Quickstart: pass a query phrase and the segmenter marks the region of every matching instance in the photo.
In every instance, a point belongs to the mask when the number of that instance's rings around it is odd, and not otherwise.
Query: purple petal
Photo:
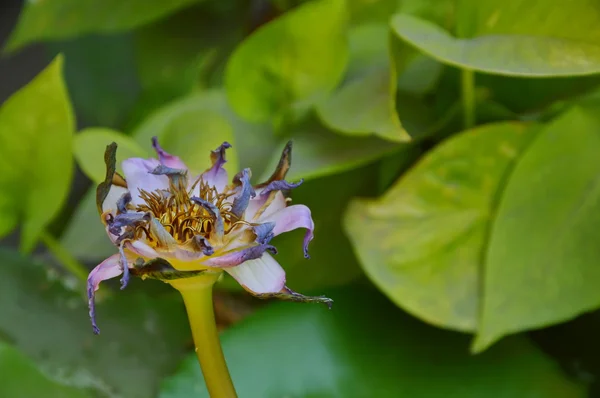
[[[287,191],[300,186],[304,181],[302,178],[299,182],[295,183],[290,183],[284,180],[278,180],[270,182],[261,192],[261,196],[267,197],[271,192],[276,191]]]
[[[232,146],[229,143],[225,142],[215,150],[211,152],[212,167],[203,173],[201,177],[205,183],[216,188],[218,192],[222,192],[227,184],[228,182],[228,176],[226,170],[222,167],[226,162],[225,154],[226,150]]]
[[[121,266],[121,254],[115,254],[106,259],[92,270],[88,276],[87,285],[87,292],[89,308],[89,313],[94,333],[98,335],[100,331],[97,326],[95,318],[95,293],[98,289],[99,285],[102,281],[116,277],[123,273],[123,270]]]
[[[253,230],[256,235],[256,242],[261,244],[268,243],[274,236],[273,230],[275,226],[275,222],[267,222],[253,227]]]
[[[304,240],[304,254],[306,258],[309,258],[308,251],[308,244],[313,239],[314,223],[312,219],[310,209],[304,205],[292,205],[294,206],[287,207],[267,216],[259,218],[260,222],[275,222],[275,226],[273,232],[275,236],[299,228],[303,228],[307,229]]]
[[[219,267],[224,268],[237,266],[247,261],[261,258],[266,251],[276,254],[276,249],[267,243],[247,247],[241,250],[229,252],[219,256],[210,258],[202,263],[204,265],[214,267]]]
[[[161,164],[170,168],[177,169],[182,169],[187,170],[187,167],[183,161],[179,157],[172,155],[167,152],[159,145],[157,137],[152,137],[152,145],[156,152],[158,157]]]
[[[225,269],[236,281],[246,289],[255,294],[274,293],[281,291],[285,284],[285,271],[270,254],[264,253],[261,258],[247,261],[235,267]]]
[[[250,183],[250,169],[246,168],[241,172],[237,174],[234,178],[234,183],[241,184],[241,187],[238,195],[234,200],[231,211],[233,214],[239,218],[243,215],[247,208],[249,204],[251,198],[255,198],[256,194]]]
[[[148,192],[152,192],[161,189],[168,189],[169,185],[169,181],[166,175],[155,175],[150,173],[161,164],[155,159],[128,158],[122,162],[122,166],[129,190],[132,196],[132,200],[131,201],[133,205],[139,205],[144,203],[144,200],[139,197],[139,191],[144,190]]]

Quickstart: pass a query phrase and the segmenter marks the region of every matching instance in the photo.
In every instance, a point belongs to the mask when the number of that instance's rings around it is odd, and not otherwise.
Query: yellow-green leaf
[[[347,62],[347,42],[345,32],[347,16],[344,0],[316,0],[301,5],[260,28],[239,45],[228,61],[225,74],[225,84],[229,100],[234,110],[241,116],[251,121],[262,122],[283,114],[292,106],[309,107],[333,89],[341,79]]]
[[[58,56],[53,62],[30,82],[9,98],[0,108],[0,236],[10,232],[14,228],[18,221],[22,221],[22,238],[21,245],[24,250],[30,250],[45,227],[56,215],[62,206],[69,190],[72,176],[72,139],[74,128],[74,119],[71,106],[62,76],[63,60],[62,56]]]

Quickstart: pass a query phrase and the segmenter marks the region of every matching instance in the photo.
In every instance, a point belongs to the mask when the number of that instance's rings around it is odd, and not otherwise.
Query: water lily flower
[[[333,301],[324,297],[308,297],[295,292],[287,287],[285,272],[273,256],[278,252],[271,242],[275,236],[299,228],[306,229],[303,245],[305,257],[309,257],[308,246],[313,237],[314,225],[309,208],[301,204],[288,206],[290,199],[285,195],[303,182],[291,183],[284,180],[291,163],[291,142],[284,148],[277,168],[268,180],[255,186],[250,185],[251,171],[247,168],[236,174],[230,183],[224,167],[226,150],[232,146],[225,142],[210,154],[212,166],[199,175],[194,175],[179,157],[170,154],[161,148],[155,136],[152,141],[158,159],[129,158],[122,162],[123,176],[116,172],[116,143],[109,145],[105,151],[106,179],[97,187],[97,206],[108,235],[116,247],[116,254],[109,257],[92,270],[88,277],[87,290],[91,317],[94,333],[99,333],[95,318],[94,295],[102,281],[122,275],[121,284],[125,289],[131,274],[165,281],[196,276],[201,273],[229,273],[248,293],[261,298],[275,297],[285,300],[326,303],[329,307]]]

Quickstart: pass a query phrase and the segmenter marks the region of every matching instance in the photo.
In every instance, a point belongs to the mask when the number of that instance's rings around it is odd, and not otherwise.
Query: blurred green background
[[[311,208],[316,227],[310,261],[302,257],[302,231],[274,239],[290,288],[304,293],[324,294],[336,300],[331,312],[320,306],[254,300],[228,279],[217,285],[216,308],[224,349],[240,397],[578,398],[600,396],[600,243],[600,2],[591,0],[244,0],[10,0],[0,5],[0,239],[0,398],[58,397],[181,398],[208,396],[194,355],[184,307],[177,293],[160,282],[135,280],[122,292],[115,281],[107,282],[97,306],[104,333],[94,337],[89,324],[84,284],[87,272],[114,251],[95,209],[95,185],[104,179],[103,148],[112,141],[119,143],[119,157],[152,156],[150,138],[157,135],[164,147],[198,170],[208,167],[208,151],[225,141],[232,143],[228,171],[251,167],[255,182],[271,172],[287,139],[294,139],[293,165],[287,180],[306,179],[291,198]]]

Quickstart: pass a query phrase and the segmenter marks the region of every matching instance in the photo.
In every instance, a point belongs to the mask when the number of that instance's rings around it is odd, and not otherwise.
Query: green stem
[[[63,266],[81,281],[85,283],[87,280],[88,270],[71,255],[51,234],[44,230],[39,238],[45,245],[55,258],[61,262]]]
[[[475,126],[475,117],[476,113],[475,108],[475,76],[473,70],[469,69],[462,69],[461,73],[462,93],[463,109],[464,123],[464,127],[467,129],[471,128]]]
[[[219,275],[206,273],[196,277],[176,280],[170,282],[182,295],[185,305],[195,345],[195,349],[204,377],[209,394],[211,398],[236,398],[237,395],[231,379],[221,347],[214,314],[212,288]]]

